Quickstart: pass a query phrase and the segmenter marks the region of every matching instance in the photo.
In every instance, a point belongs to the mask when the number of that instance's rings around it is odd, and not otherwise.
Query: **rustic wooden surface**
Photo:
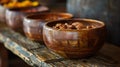
[[[82,59],[78,59],[74,60],[66,59],[53,52],[46,48],[44,44],[42,44],[32,41],[28,39],[24,36],[18,33],[19,32],[14,32],[14,31],[6,27],[4,27],[0,29],[0,41],[4,43],[4,46],[18,56],[25,61],[25,62],[34,67],[120,67],[120,61],[119,63],[120,59],[120,55],[120,51],[119,47],[114,46],[109,44],[105,44],[103,48],[100,52],[97,52],[99,53],[91,57]],[[0,23],[0,26],[4,26],[5,25],[1,25]]]

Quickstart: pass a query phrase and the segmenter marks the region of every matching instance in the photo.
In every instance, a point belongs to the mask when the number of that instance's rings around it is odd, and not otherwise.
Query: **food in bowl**
[[[97,27],[95,25],[88,23],[89,24],[84,24],[80,22],[73,22],[71,23],[58,23],[54,26],[52,27],[59,30],[66,30],[64,29],[69,30],[76,29],[77,30],[88,29]]]
[[[17,1],[12,1],[3,5],[4,7],[9,8],[17,8],[30,7],[34,7],[39,5],[39,1],[35,1],[25,0],[21,2]]]
[[[105,24],[102,22],[97,20],[89,19],[67,19],[69,20],[64,20],[52,21],[45,24],[43,28],[43,38],[44,42],[47,47],[48,48],[53,51],[57,53],[66,58],[81,58],[93,55],[94,54],[103,46],[105,37]]]
[[[41,41],[42,43],[43,39],[43,35],[42,32],[43,26],[46,22],[51,21],[63,19],[68,19],[72,18],[72,14],[66,13],[38,13],[40,14],[35,14],[29,15],[24,18],[24,24],[23,22],[24,31],[27,37],[32,40],[37,41]]]

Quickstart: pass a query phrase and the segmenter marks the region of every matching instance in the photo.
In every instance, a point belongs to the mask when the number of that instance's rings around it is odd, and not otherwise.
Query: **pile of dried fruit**
[[[95,28],[95,26],[90,24],[86,25],[82,24],[84,23],[78,22],[75,22],[71,23],[58,23],[54,26],[52,27],[59,30],[69,30],[74,29],[78,30],[85,29]]]
[[[13,1],[3,5],[4,7],[11,8],[18,8],[25,7],[29,7],[34,6],[32,7],[40,5],[39,4],[39,2],[37,1],[33,1],[33,2],[29,0],[26,0],[21,2],[15,1]]]

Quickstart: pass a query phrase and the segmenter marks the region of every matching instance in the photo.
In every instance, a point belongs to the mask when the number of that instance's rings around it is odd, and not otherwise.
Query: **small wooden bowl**
[[[69,19],[73,17],[71,14],[67,13],[38,13],[40,14],[35,14],[29,15],[24,18],[24,24],[23,22],[24,28],[24,32],[28,38],[29,38],[36,41],[43,41],[43,36],[42,32],[44,24],[49,21],[59,20],[64,19]]]
[[[23,18],[27,15],[37,13],[48,12],[49,10],[47,7],[43,6],[39,5],[41,6],[34,7],[22,8],[15,8],[6,10],[6,17],[5,15],[6,19],[6,22],[9,27],[15,30],[21,29],[22,31],[23,27]]]
[[[94,54],[103,46],[105,37],[105,24],[102,22],[97,20],[87,19],[71,19],[67,20],[61,20],[49,22],[44,25],[43,30],[43,39],[47,47],[51,50],[52,50],[57,53],[66,58],[81,58],[93,55]],[[54,26],[58,23],[72,23],[74,22],[79,22],[85,24],[96,25],[96,27],[94,28],[86,29],[77,30],[75,29],[67,30],[63,29],[65,30],[59,30],[52,27]]]

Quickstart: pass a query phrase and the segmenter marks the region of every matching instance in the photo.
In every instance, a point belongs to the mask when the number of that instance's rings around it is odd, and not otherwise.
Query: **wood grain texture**
[[[40,66],[47,67],[116,67],[116,66],[118,63],[118,61],[116,61],[110,57],[106,54],[104,54],[104,51],[100,52],[97,54],[93,56],[88,58],[80,59],[72,60],[64,58],[55,53],[50,50],[46,48],[44,44],[37,43],[30,40],[18,33],[8,28],[2,28],[4,29],[0,29],[0,41],[2,41],[5,45],[5,47],[21,58],[30,65],[36,67],[42,67]]]

